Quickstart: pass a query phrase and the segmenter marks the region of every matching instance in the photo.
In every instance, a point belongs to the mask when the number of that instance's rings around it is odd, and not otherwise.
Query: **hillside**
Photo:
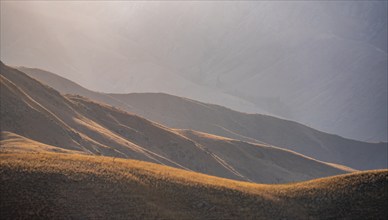
[[[286,185],[267,185],[242,182],[219,178],[145,162],[107,157],[54,153],[16,153],[3,151],[0,155],[0,170],[1,188],[0,212],[2,219],[29,218],[39,218],[62,219],[68,218],[83,219],[245,219],[385,219],[388,213],[386,208],[388,199],[386,188],[388,187],[388,170],[360,172]]]
[[[0,138],[0,152],[8,152],[17,153],[22,152],[26,153],[27,152],[31,153],[52,152],[56,153],[77,154],[85,154],[84,152],[72,150],[69,150],[41,143],[13,133],[5,131],[1,131]]]
[[[151,162],[226,178],[264,183],[280,183],[305,180],[345,173],[353,170],[316,160],[296,153],[265,145],[220,138],[215,143],[209,136],[209,144],[205,141],[198,142],[193,138],[184,137],[180,131],[174,130],[132,114],[123,111],[104,104],[97,103],[79,96],[64,96],[52,88],[46,86],[15,69],[1,65],[1,131],[7,131],[48,145],[70,150],[91,154],[134,159]],[[221,152],[218,148],[224,148]]]
[[[65,94],[78,94],[122,109],[173,128],[190,129],[249,142],[266,143],[294,151],[324,161],[341,164],[357,169],[366,170],[370,169],[387,168],[388,152],[388,143],[369,143],[348,139],[335,135],[322,132],[295,122],[259,114],[247,114],[235,111],[221,106],[204,103],[189,99],[160,93],[103,94],[91,91],[71,81],[49,72],[38,69],[24,68],[18,69]]]

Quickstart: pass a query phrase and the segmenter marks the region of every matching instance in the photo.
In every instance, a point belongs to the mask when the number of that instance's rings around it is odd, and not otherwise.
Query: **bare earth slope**
[[[185,129],[191,129],[222,136],[249,142],[266,143],[298,152],[305,155],[325,161],[342,164],[358,169],[368,169],[387,168],[388,153],[387,148],[387,143],[369,143],[348,139],[335,135],[324,133],[298,123],[269,116],[257,114],[246,114],[228,109],[221,106],[203,103],[189,99],[165,94],[153,93],[109,94],[97,93],[84,88],[71,81],[49,72],[37,69],[25,68],[19,68],[20,70],[65,94],[77,94],[129,111],[146,118],[171,127]]]
[[[64,96],[55,90],[42,84],[19,71],[1,64],[1,131],[8,131],[45,144],[69,150],[78,151],[90,154],[120,157],[152,162],[179,168],[232,179],[266,183],[280,183],[305,180],[350,172],[350,169],[318,161],[293,152],[267,146],[221,138],[216,142],[208,141],[199,142],[183,135],[183,133],[152,122],[140,117],[114,108],[110,106],[94,102],[78,96]],[[294,161],[298,161],[301,166],[294,166]],[[228,145],[229,141],[233,141],[233,145]],[[218,149],[225,146],[225,151]]]
[[[387,215],[387,205],[388,170],[360,172],[286,185],[268,185],[247,183],[209,176],[145,162],[107,157],[54,153],[18,153],[6,151],[0,154],[0,172],[1,188],[0,212],[2,219],[18,219],[46,218],[55,219],[137,219],[385,219]]]

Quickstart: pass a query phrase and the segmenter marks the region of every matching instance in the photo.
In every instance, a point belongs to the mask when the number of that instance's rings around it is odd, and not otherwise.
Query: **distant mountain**
[[[0,210],[2,219],[61,219],[65,218],[80,219],[236,219],[383,219],[388,215],[387,207],[388,199],[387,190],[388,170],[360,172],[297,183],[281,185],[273,185],[255,184],[224,179],[145,162],[122,159],[113,159],[109,157],[40,152],[40,153],[7,152],[0,148],[0,170],[1,188]]]
[[[322,131],[361,141],[388,141],[387,115],[388,107],[387,73],[388,65],[387,47],[388,1],[302,1],[182,2],[156,3],[130,1],[117,3],[100,2],[92,3],[66,3],[2,1],[1,14],[1,59],[10,65],[23,65],[43,68],[60,74],[90,89],[112,93],[149,92],[162,92],[220,105],[247,113],[267,113],[302,123]]]
[[[204,103],[189,99],[160,93],[107,94],[94,92],[84,88],[69,80],[49,72],[38,69],[24,68],[18,68],[22,71],[34,78],[56,89],[64,94],[78,94],[122,109],[174,128],[191,129],[244,141],[259,143],[266,143],[295,151],[308,156],[324,161],[341,164],[357,169],[368,169],[387,168],[388,147],[386,143],[369,143],[348,139],[335,135],[324,133],[298,123],[269,116],[257,114],[247,114],[235,111],[221,106]]]
[[[305,180],[355,171],[350,168],[318,161],[294,152],[284,150],[279,148],[256,144],[193,132],[186,136],[186,131],[174,130],[110,106],[92,101],[80,96],[66,96],[19,71],[1,64],[1,131],[6,131],[55,147],[96,155],[136,159],[226,178],[264,183],[280,183]],[[13,135],[4,135],[7,142],[7,137],[13,138]]]

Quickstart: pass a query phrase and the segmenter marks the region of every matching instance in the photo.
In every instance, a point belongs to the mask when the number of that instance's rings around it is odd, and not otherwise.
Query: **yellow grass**
[[[0,153],[0,175],[3,181],[3,190],[7,189],[8,197],[23,201],[31,197],[29,189],[24,196],[16,193],[25,188],[32,189],[44,195],[43,199],[33,203],[40,207],[33,206],[28,208],[34,217],[35,210],[43,207],[50,209],[47,204],[39,206],[47,200],[52,200],[57,204],[58,195],[46,194],[46,190],[53,188],[66,188],[66,195],[74,194],[80,206],[85,206],[86,212],[79,216],[70,203],[71,198],[65,198],[62,204],[72,217],[84,217],[89,218],[94,209],[101,206],[115,211],[109,214],[114,216],[118,213],[127,212],[128,201],[139,198],[139,204],[135,212],[128,213],[124,216],[129,216],[133,214],[133,218],[202,219],[206,218],[225,219],[262,219],[288,217],[302,219],[319,217],[321,212],[325,211],[322,215],[329,217],[347,217],[356,215],[371,215],[377,218],[386,212],[382,207],[387,196],[382,186],[387,186],[388,178],[388,170],[382,170],[361,172],[313,180],[305,182],[278,185],[256,184],[231,180],[182,170],[146,162],[108,157],[46,152],[22,153],[6,152]],[[62,213],[58,213],[54,208],[52,216],[61,217]],[[17,216],[25,217],[26,213],[22,211]],[[14,187],[15,183],[11,184],[6,181],[17,182],[18,188]],[[365,184],[369,184],[370,188],[362,188]],[[1,208],[5,210],[6,205],[2,204]],[[105,212],[98,214],[107,217]],[[137,212],[145,216],[137,216]],[[41,213],[42,217],[49,214]],[[89,198],[94,201],[88,203]],[[61,181],[57,180],[59,174]],[[118,203],[111,204],[113,200]]]
[[[5,151],[10,152],[54,152],[72,154],[85,154],[84,152],[65,149],[49,145],[29,139],[19,135],[9,132],[2,131],[1,134],[0,147],[0,151],[3,152]]]

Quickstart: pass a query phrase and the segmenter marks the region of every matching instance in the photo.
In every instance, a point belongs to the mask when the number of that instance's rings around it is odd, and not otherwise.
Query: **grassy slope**
[[[93,156],[44,152],[36,153],[18,153],[6,151],[0,154],[0,167],[1,193],[0,211],[2,219],[27,218],[36,217],[62,219],[66,218],[139,219],[304,219],[331,219],[335,218],[356,219],[384,219],[388,213],[386,208],[387,202],[388,170],[362,172],[285,185],[267,185],[242,182],[224,179],[140,161]]]
[[[43,152],[52,152],[72,154],[84,154],[83,152],[70,150],[65,149],[45,144],[24,137],[10,132],[5,131],[1,131],[0,144],[0,152],[6,151],[7,152],[32,152],[36,153]]]

